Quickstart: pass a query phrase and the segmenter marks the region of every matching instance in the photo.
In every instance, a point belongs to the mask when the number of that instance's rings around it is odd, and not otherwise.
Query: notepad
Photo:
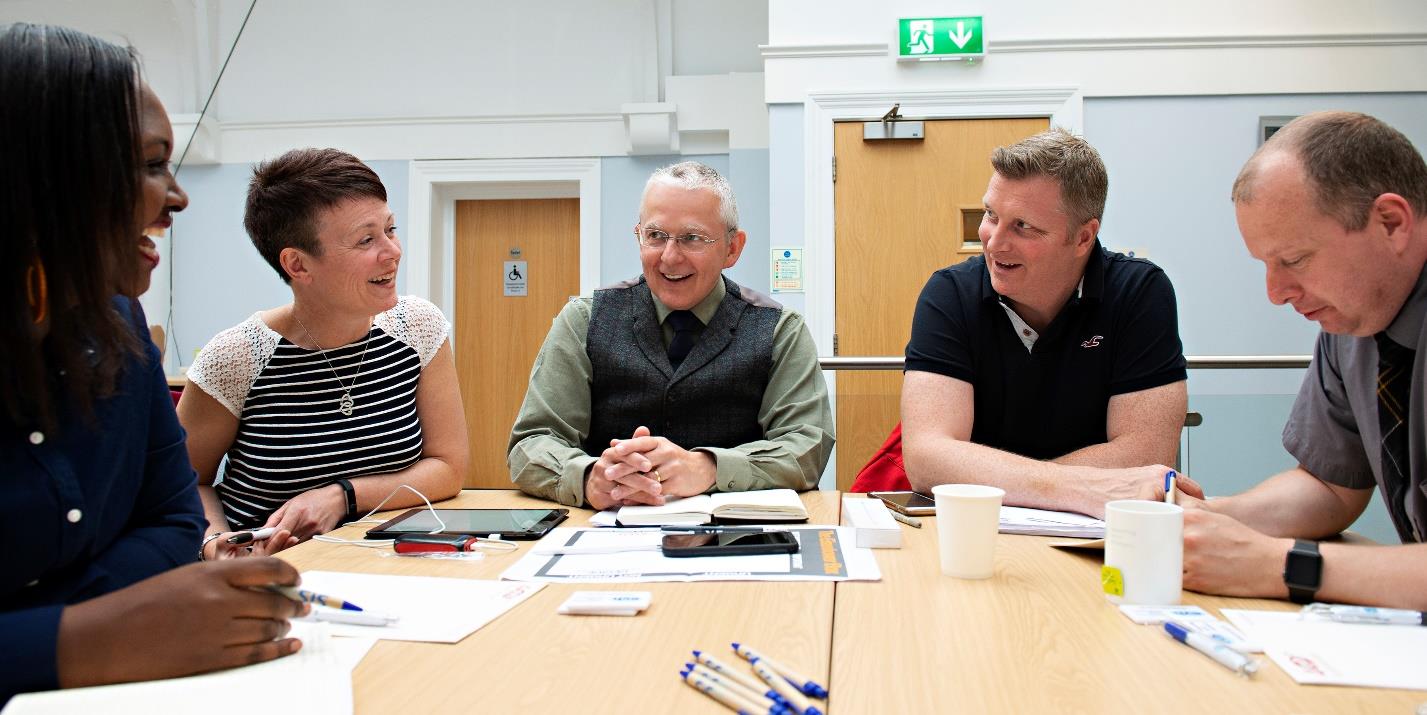
[[[618,522],[625,526],[693,525],[724,521],[773,522],[807,522],[808,514],[797,493],[790,489],[767,490],[706,494],[672,500],[661,506],[625,506],[618,511]]]
[[[5,715],[43,715],[88,712],[110,715],[154,715],[202,713],[209,715],[291,712],[307,715],[348,715],[353,712],[351,672],[376,641],[370,638],[333,638],[327,625],[293,621],[290,634],[303,640],[303,647],[295,654],[264,663],[199,675],[155,681],[90,687],[18,695],[4,709]]]
[[[1105,537],[1105,524],[1102,520],[1080,514],[1027,508],[1002,506],[1000,513],[999,529],[1000,533],[1098,539]]]

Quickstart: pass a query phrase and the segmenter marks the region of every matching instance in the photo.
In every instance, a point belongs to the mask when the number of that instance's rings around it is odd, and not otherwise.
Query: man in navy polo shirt
[[[1185,361],[1178,335],[1174,291],[1166,275],[1152,263],[1103,250],[1097,237],[1108,188],[1107,171],[1093,146],[1063,130],[1054,129],[997,150],[992,155],[993,174],[984,198],[985,212],[979,231],[985,254],[934,273],[919,298],[907,351],[901,407],[905,463],[912,488],[924,492],[941,483],[976,483],[1004,488],[1006,504],[1103,515],[1105,501],[1123,498],[1162,498],[1165,475],[1174,459],[1187,404]],[[1203,495],[1197,484],[1183,477],[1178,488],[1195,496]]]

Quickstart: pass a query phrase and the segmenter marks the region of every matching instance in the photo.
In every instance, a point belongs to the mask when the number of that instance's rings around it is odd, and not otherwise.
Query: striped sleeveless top
[[[445,341],[450,327],[438,308],[423,299],[406,296],[392,309],[377,316],[367,337],[325,352],[302,349],[269,328],[257,314],[218,335],[204,347],[189,370],[189,380],[225,406],[239,421],[236,436],[226,455],[226,467],[215,486],[231,526],[236,529],[261,526],[277,508],[300,493],[329,485],[336,480],[401,471],[421,459],[423,443],[420,419],[416,409],[416,392],[421,372]],[[351,415],[342,414],[339,403],[348,387],[354,404]]]

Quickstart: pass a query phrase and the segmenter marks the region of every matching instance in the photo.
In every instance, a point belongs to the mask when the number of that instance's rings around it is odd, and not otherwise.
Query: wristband
[[[345,498],[346,510],[344,516],[340,519],[340,523],[347,523],[356,517],[357,507],[357,501],[354,487],[348,479],[343,478],[335,481],[343,490]]]

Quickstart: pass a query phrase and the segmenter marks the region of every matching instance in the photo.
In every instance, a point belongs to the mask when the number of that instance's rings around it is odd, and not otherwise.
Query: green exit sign
[[[976,58],[985,56],[985,45],[984,28],[981,16],[943,18],[904,18],[899,20],[898,60],[952,60]]]

